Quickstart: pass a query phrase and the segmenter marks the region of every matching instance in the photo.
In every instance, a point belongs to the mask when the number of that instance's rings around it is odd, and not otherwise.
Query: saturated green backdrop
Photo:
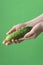
[[[43,65],[43,33],[38,36],[35,40],[26,40],[22,42],[20,43],[22,44],[16,44],[18,45],[14,44],[13,44],[9,46],[7,46],[2,44],[3,39],[6,37],[6,32],[14,25],[18,24],[19,23],[23,23],[34,18],[35,17],[41,14],[42,12],[43,14],[43,0],[0,0],[0,65]]]

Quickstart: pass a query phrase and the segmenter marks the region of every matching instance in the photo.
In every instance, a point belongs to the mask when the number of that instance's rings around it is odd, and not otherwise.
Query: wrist
[[[43,14],[42,14],[37,17],[29,21],[28,21],[25,23],[26,25],[30,23],[34,23],[35,26],[36,24],[41,22],[42,20],[43,22]]]
[[[43,33],[43,22],[39,23],[41,24],[41,30]]]

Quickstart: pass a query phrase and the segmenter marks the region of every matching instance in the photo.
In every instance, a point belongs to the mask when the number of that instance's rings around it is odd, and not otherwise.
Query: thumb
[[[12,33],[12,32],[16,31],[16,26],[18,25],[13,26],[6,34],[7,34],[7,35]]]
[[[24,38],[28,38],[34,35],[35,31],[34,33],[34,29],[32,29],[32,30],[24,35]]]
[[[21,28],[21,27],[25,27],[27,25],[23,24],[18,24],[14,26],[5,34],[10,34],[15,31]]]

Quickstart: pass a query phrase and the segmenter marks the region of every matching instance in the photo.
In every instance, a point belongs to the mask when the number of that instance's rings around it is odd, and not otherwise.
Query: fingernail
[[[4,45],[10,45],[10,42],[8,42]]]
[[[10,40],[13,42],[14,42],[14,39]]]

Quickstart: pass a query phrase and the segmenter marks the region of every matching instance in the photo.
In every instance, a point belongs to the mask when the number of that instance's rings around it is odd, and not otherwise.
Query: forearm
[[[31,20],[26,22],[25,24],[28,24],[29,22],[33,24],[34,22],[34,25],[38,23],[43,21],[43,14],[41,14],[41,15]]]
[[[43,33],[43,22],[41,22],[41,30]]]

